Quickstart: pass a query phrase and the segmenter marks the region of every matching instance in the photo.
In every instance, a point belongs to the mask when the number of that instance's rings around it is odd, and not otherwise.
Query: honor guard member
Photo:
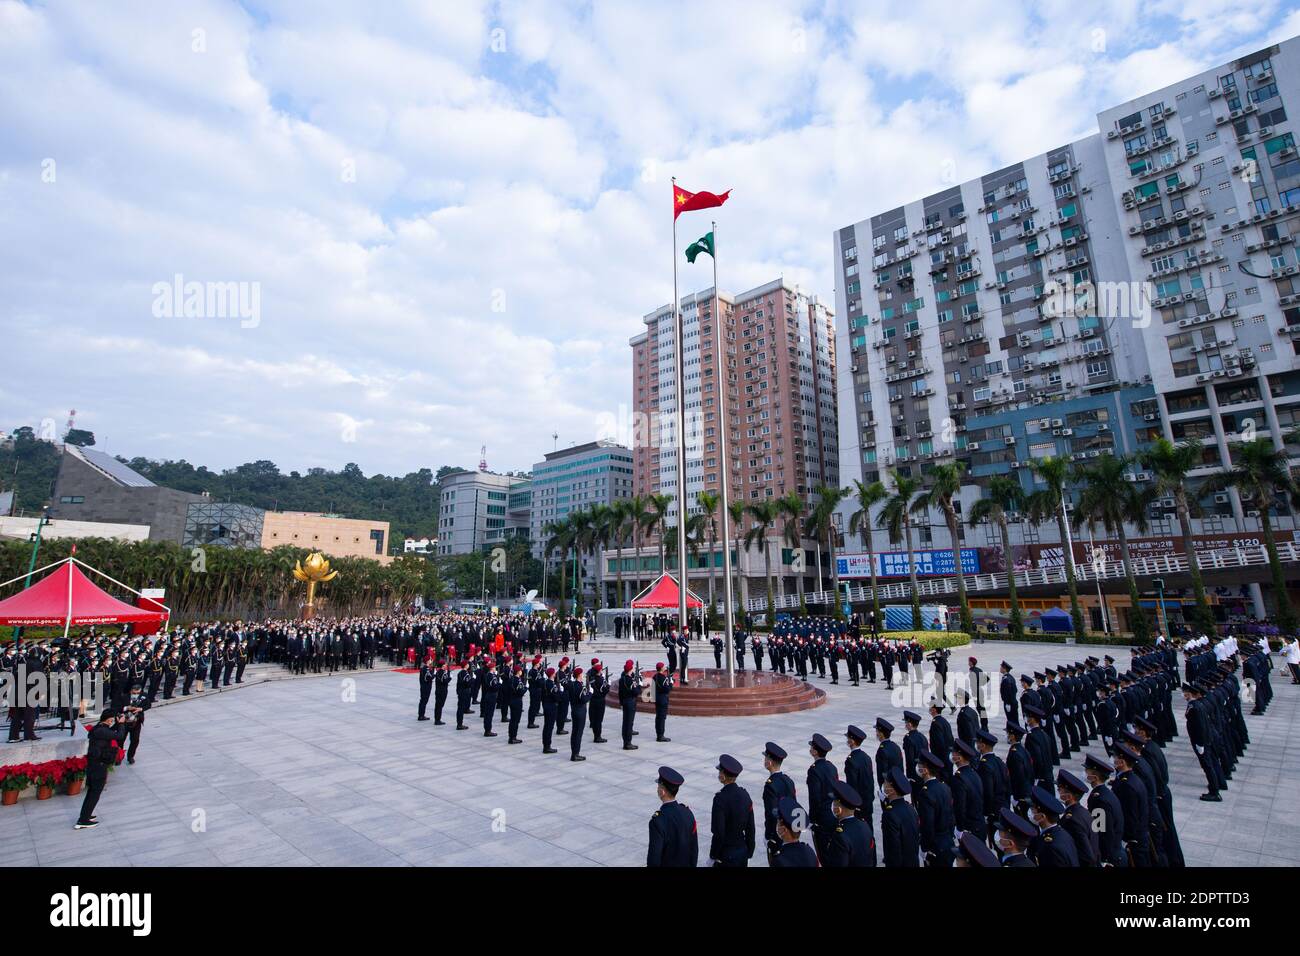
[[[1000,685],[1000,694],[1005,720],[1011,723],[1018,723],[1020,719],[1018,709],[1016,680],[1011,675],[1012,667],[1007,661],[1002,661],[1000,665],[1001,676]]]
[[[1145,785],[1135,770],[1140,758],[1127,744],[1116,741],[1113,756],[1116,772],[1112,788],[1121,806],[1123,825],[1123,838],[1130,866],[1147,869],[1153,865],[1150,847],[1150,800]]]
[[[762,795],[764,810],[764,832],[769,865],[774,865],[773,861],[780,848],[781,838],[778,833],[778,805],[785,799],[796,800],[796,788],[791,778],[782,771],[781,767],[788,753],[777,744],[769,741],[765,743],[763,755],[765,769],[769,775],[763,787]]]
[[[746,867],[755,850],[755,825],[752,799],[746,790],[735,782],[744,768],[736,758],[723,753],[719,758],[716,768],[719,782],[723,785],[713,799],[711,818],[711,840],[709,856],[716,867]]]
[[[877,718],[874,725],[879,744],[876,756],[876,778],[879,785],[883,786],[892,768],[903,768],[903,758],[901,750],[890,738],[894,728],[892,724],[883,718]]]
[[[930,704],[931,723],[928,731],[929,749],[944,761],[944,770],[941,775],[942,779],[951,786],[953,771],[951,756],[954,740],[953,731],[947,719],[943,715],[943,703],[938,699],[933,699]]]
[[[927,750],[922,752],[917,763],[918,783],[913,790],[913,803],[918,815],[920,847],[927,865],[933,867],[951,867],[953,863],[953,838],[955,823],[951,790],[939,777],[944,765],[939,757]]]
[[[928,749],[925,737],[918,730],[921,716],[909,710],[903,713],[906,730],[903,743],[904,767],[908,777],[915,785],[918,780],[916,769],[916,763],[921,753]]]
[[[808,743],[813,762],[807,771],[807,780],[810,821],[813,829],[813,842],[819,858],[824,858],[826,847],[835,826],[835,818],[831,808],[833,797],[832,785],[839,778],[835,767],[825,758],[832,748],[828,740],[820,734],[814,734]]]
[[[622,728],[623,750],[639,749],[632,742],[637,701],[641,690],[641,678],[634,670],[635,665],[631,659],[625,662],[623,673],[618,681],[618,696],[622,714]]]
[[[536,729],[536,720],[542,708],[544,693],[545,672],[542,666],[542,655],[534,656],[528,675],[529,701],[527,729]]]
[[[1037,785],[1044,786],[1051,780],[1052,772],[1051,747],[1048,732],[1044,726],[1045,714],[1038,706],[1026,702],[1023,706],[1024,716],[1028,726],[1028,733],[1025,739],[1025,748],[1028,752],[1032,763],[1034,781]]]
[[[978,760],[978,752],[963,741],[955,741],[952,757],[956,769],[953,776],[952,791],[955,826],[958,831],[973,833],[986,840],[988,836],[988,815],[984,812],[983,795],[983,784],[976,767]]]
[[[1005,763],[1007,769],[1010,794],[1017,813],[1025,814],[1031,798],[1031,789],[1035,786],[1034,763],[1030,754],[1022,742],[1027,732],[1023,727],[1013,721],[1008,721],[1006,728],[1007,737],[1010,744]]]
[[[1002,867],[1013,868],[1036,867],[1036,865],[1026,852],[1034,839],[1038,836],[1038,829],[1033,823],[1003,808],[996,817],[997,835],[997,844],[1002,853]]]
[[[778,802],[776,830],[780,841],[779,851],[771,855],[771,866],[776,867],[815,868],[819,865],[814,849],[801,841],[801,835],[806,819],[806,813],[793,797],[784,797]]]
[[[1088,790],[1088,786],[1074,774],[1062,768],[1057,774],[1056,781],[1057,795],[1064,807],[1064,812],[1059,819],[1059,824],[1072,838],[1078,858],[1078,862],[1081,867],[1097,867],[1096,851],[1093,843],[1092,820],[1088,812],[1080,802]]]
[[[715,661],[715,666],[718,670],[722,668],[722,658],[724,647],[724,641],[722,637],[716,635],[710,640]]]
[[[442,717],[450,686],[451,676],[447,659],[444,657],[437,662],[434,677],[434,718],[435,726],[440,726],[444,724]]]
[[[567,687],[571,673],[569,658],[566,656],[561,658],[560,663],[553,681],[559,687],[562,692],[557,698],[556,713],[556,724],[555,735],[560,736],[570,733],[565,726],[568,719],[569,704]]]
[[[675,632],[671,632],[663,636],[661,643],[666,650],[669,672],[677,670],[677,649],[676,636]]]
[[[689,636],[684,633],[678,635],[678,653],[681,681],[683,686],[689,686],[688,675],[688,667],[690,652]]]
[[[866,823],[868,831],[874,832],[872,806],[869,797],[876,785],[874,779],[871,759],[861,747],[866,737],[865,733],[854,725],[849,725],[846,731],[846,739],[849,750],[844,766],[844,780],[857,791],[859,795],[868,798],[860,800],[855,810],[855,816]]]
[[[494,737],[498,735],[492,730],[493,720],[497,704],[497,698],[501,688],[501,681],[499,676],[496,672],[496,661],[489,658],[486,666],[487,670],[482,679],[481,698],[481,713],[485,737]]]
[[[955,862],[957,866],[975,868],[1000,868],[1001,864],[998,855],[994,853],[980,837],[971,832],[963,832],[958,840],[958,850]]]
[[[1004,762],[992,751],[998,739],[989,731],[982,729],[977,732],[976,745],[980,755],[977,767],[982,782],[984,808],[990,833],[996,825],[996,818],[1000,810],[1009,807],[1010,801],[1009,777]]]
[[[1212,721],[1208,714],[1208,707],[1204,693],[1198,685],[1184,683],[1182,687],[1184,698],[1187,702],[1186,715],[1186,724],[1189,740],[1207,780],[1207,792],[1199,797],[1202,802],[1222,802],[1220,789],[1226,787],[1227,781],[1215,749],[1212,744]]]
[[[456,688],[457,697],[456,730],[464,730],[469,729],[463,720],[470,710],[476,681],[470,662],[466,661],[458,672]]]
[[[751,650],[755,665],[755,670],[759,672],[763,671],[763,646],[761,641],[756,634],[751,640]],[[1300,665],[1291,665],[1293,668],[1300,667]],[[1300,683],[1300,681],[1293,681],[1293,683]]]
[[[970,695],[968,691],[963,691],[956,694],[962,701],[962,705],[957,714],[957,737],[974,748],[976,744],[976,735],[980,729],[978,716],[976,712],[970,705]]]
[[[661,806],[652,816],[649,822],[649,840],[647,858],[647,867],[695,867],[698,862],[698,836],[695,818],[689,807],[676,801],[677,794],[685,779],[671,767],[659,767],[656,783]]]
[[[904,799],[913,790],[902,767],[896,766],[890,769],[883,784],[882,819],[881,828],[884,866],[888,868],[919,868],[919,822],[915,809]]]
[[[655,726],[657,742],[670,742],[670,738],[666,737],[666,719],[668,714],[670,694],[674,683],[673,669],[665,667],[665,663],[661,662],[656,665],[656,673],[653,678],[655,691]]]
[[[607,704],[607,696],[610,689],[609,681],[603,666],[597,658],[593,658],[589,674],[589,678],[592,694],[588,709],[589,723],[593,733],[593,743],[604,743],[608,740],[602,736],[603,721]]]
[[[528,691],[528,681],[523,671],[523,664],[517,661],[513,666],[512,673],[508,679],[504,690],[509,700],[508,744],[518,744],[522,742],[518,734],[524,708],[524,698]]]
[[[181,670],[181,664],[179,650],[173,647],[164,665],[163,690],[163,700],[169,700],[173,695]]]
[[[837,824],[829,842],[824,864],[827,868],[875,867],[877,863],[874,836],[871,826],[856,815],[863,800],[858,790],[845,781],[836,781],[833,787],[834,797],[832,808]]]
[[[1053,793],[1041,787],[1034,787],[1031,796],[1033,819],[1041,831],[1030,846],[1030,856],[1040,868],[1077,868],[1079,864],[1078,855],[1072,836],[1060,826],[1059,821],[1066,809]]]
[[[1118,799],[1107,783],[1114,770],[1110,762],[1086,753],[1084,763],[1085,776],[1092,788],[1088,795],[1087,804],[1089,816],[1094,822],[1090,829],[1093,839],[1096,857],[1101,867],[1127,867],[1128,861],[1123,839],[1124,827],[1123,813]]]
[[[554,667],[546,669],[542,685],[542,732],[543,754],[552,754],[558,752],[552,745],[552,741],[555,728],[558,698],[564,694],[564,689],[555,679],[556,671]]]
[[[576,762],[586,760],[581,754],[582,741],[585,733],[589,704],[592,698],[592,692],[586,681],[582,680],[583,669],[579,667],[573,670],[573,678],[569,681],[567,690],[572,720],[571,747],[571,761]]]
[[[421,665],[418,675],[419,693],[419,701],[417,713],[417,721],[425,721],[429,719],[426,715],[427,704],[431,696],[435,679],[435,670],[432,662],[426,659]]]

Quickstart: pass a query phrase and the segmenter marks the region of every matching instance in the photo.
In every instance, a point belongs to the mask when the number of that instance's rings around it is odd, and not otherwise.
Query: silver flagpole
[[[686,518],[686,486],[684,348],[684,332],[678,292],[678,274],[676,232],[677,213],[676,202],[676,178],[672,177],[674,202],[673,213],[673,289],[672,309],[674,324],[676,371],[675,396],[675,429],[677,480],[677,534],[679,569],[679,632],[688,642],[690,638],[687,613],[687,596],[688,584],[687,575]],[[685,672],[683,680],[689,681],[689,673]]]
[[[715,335],[715,390],[719,397],[718,409],[719,443],[721,465],[720,480],[720,498],[724,580],[723,589],[725,624],[726,660],[729,687],[735,688],[734,651],[734,624],[731,585],[732,567],[730,553],[729,478],[729,456],[727,410],[729,394],[725,359],[726,339],[718,283],[716,222],[711,223],[714,303],[713,312]]]

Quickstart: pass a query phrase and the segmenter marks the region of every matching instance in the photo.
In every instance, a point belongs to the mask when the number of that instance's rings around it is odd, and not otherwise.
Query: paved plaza
[[[761,807],[763,741],[774,740],[791,752],[785,768],[806,798],[807,739],[820,731],[836,745],[829,758],[842,770],[845,726],[851,722],[868,729],[878,714],[895,722],[901,740],[903,706],[924,711],[924,698],[893,700],[883,684],[835,687],[814,678],[829,694],[825,706],[795,714],[733,718],[669,718],[670,744],[655,743],[651,715],[638,714],[639,750],[624,752],[618,741],[618,712],[607,712],[604,745],[584,744],[585,763],[570,763],[567,737],[556,737],[557,755],[542,755],[539,730],[522,732],[526,743],[508,747],[504,727],[497,738],[485,739],[474,714],[469,732],[416,721],[417,676],[387,671],[267,682],[155,709],[145,725],[137,764],[112,772],[99,807],[99,828],[73,831],[81,797],[23,798],[17,806],[0,808],[0,865],[120,866],[313,865],[644,865],[648,819],[656,807],[655,768],[669,763],[687,778],[680,796],[699,819],[702,863],[707,855],[709,806],[718,785],[713,767],[720,752],[736,755],[746,768],[739,781]],[[1293,866],[1300,864],[1300,739],[1296,734],[1300,693],[1283,669],[1272,672],[1275,697],[1266,715],[1246,718],[1252,742],[1220,804],[1199,802],[1205,783],[1182,726],[1183,703],[1176,697],[1181,735],[1166,747],[1177,822],[1188,865]],[[1064,663],[1101,649],[989,642],[969,649],[993,677],[1003,658],[1019,673]],[[751,864],[765,866],[760,821],[759,848]],[[964,664],[968,648],[957,648],[951,662]],[[991,715],[991,730],[1002,731],[1001,712]],[[1119,651],[1117,667],[1128,665],[1128,651]],[[1081,775],[1081,757],[1067,765]]]

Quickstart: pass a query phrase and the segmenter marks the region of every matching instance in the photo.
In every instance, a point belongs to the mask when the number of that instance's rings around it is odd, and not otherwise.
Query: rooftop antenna
[[[486,447],[484,444],[481,448],[481,455],[479,465],[479,471],[487,472]]]
[[[553,432],[553,451],[558,449],[558,432]]]
[[[75,428],[75,421],[76,409],[71,409],[65,427],[64,438]]]

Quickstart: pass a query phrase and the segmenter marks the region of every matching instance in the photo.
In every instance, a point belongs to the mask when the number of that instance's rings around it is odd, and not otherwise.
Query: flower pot
[[[67,793],[69,795],[76,795],[81,792],[83,785],[83,779],[75,779],[68,782]]]
[[[53,787],[46,785],[42,785],[38,787],[37,796],[37,800],[49,800],[53,795]]]
[[[17,803],[20,791],[16,790],[3,790],[0,799],[0,805],[9,806],[13,805]]]

